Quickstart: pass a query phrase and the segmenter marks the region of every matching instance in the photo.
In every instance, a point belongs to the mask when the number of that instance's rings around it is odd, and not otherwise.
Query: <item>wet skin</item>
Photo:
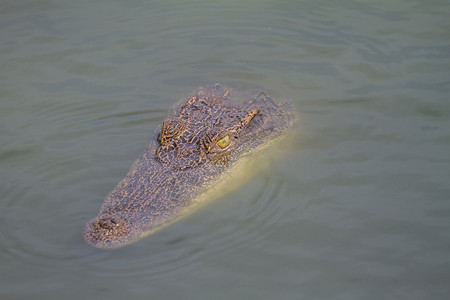
[[[196,93],[180,102],[173,107],[143,154],[133,165],[125,177],[106,197],[97,215],[86,224],[83,234],[86,243],[99,248],[115,248],[127,245],[169,224],[196,206],[201,195],[216,185],[233,170],[240,160],[272,143],[280,142],[278,138],[284,135],[293,127],[296,117],[293,107],[288,102],[272,100],[263,92],[254,97],[250,97],[241,102],[234,99],[230,90],[225,90],[217,83],[216,85],[199,88]]]

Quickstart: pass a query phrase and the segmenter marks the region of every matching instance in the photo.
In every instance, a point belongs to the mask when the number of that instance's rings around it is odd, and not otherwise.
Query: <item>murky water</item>
[[[0,299],[104,299],[433,299],[447,299],[450,289],[450,36],[448,1],[292,1],[68,1],[3,1],[0,5],[0,171]],[[97,212],[106,194],[115,186],[144,148],[172,104],[200,86],[217,82],[239,90],[265,90],[273,97],[291,99],[301,115],[290,145],[279,144],[279,159],[239,188],[177,223],[130,246],[109,252],[87,246],[80,235],[85,222]]]

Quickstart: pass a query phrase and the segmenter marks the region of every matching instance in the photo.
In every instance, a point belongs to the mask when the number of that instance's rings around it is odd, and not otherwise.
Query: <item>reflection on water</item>
[[[359,299],[374,298],[445,299],[448,294],[449,204],[448,180],[450,55],[448,19],[449,9],[446,2],[318,1],[189,2],[172,0],[159,3],[64,1],[5,1],[0,11],[2,79],[0,83],[0,167],[2,198],[0,202],[0,299],[65,297],[70,298],[185,298],[186,293],[197,298],[287,298]],[[199,86],[217,82],[242,90],[266,89],[271,96],[290,99],[300,111],[300,121],[291,146],[281,144],[275,161],[228,195],[201,208],[198,212],[144,240],[122,249],[107,252],[91,248],[82,241],[81,231],[86,220],[96,212],[106,194],[115,186],[144,148],[172,104]]]

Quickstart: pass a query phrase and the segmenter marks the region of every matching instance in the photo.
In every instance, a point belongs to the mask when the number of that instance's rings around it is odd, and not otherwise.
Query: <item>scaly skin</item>
[[[144,153],[133,165],[123,180],[106,197],[97,216],[92,219],[86,224],[83,235],[86,242],[98,248],[118,248],[133,242],[163,227],[197,204],[199,196],[222,180],[225,175],[229,173],[241,158],[266,146],[292,128],[297,115],[289,103],[280,101],[276,103],[264,93],[240,103],[234,102],[229,91],[217,84],[197,89],[197,93],[174,106]]]

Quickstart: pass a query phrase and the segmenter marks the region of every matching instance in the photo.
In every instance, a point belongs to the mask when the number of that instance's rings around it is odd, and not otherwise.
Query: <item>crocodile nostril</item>
[[[93,225],[96,227],[104,228],[105,229],[112,229],[116,228],[122,224],[123,223],[123,219],[122,222],[116,218],[112,217],[107,217],[105,218],[101,218],[95,221],[94,221]]]

